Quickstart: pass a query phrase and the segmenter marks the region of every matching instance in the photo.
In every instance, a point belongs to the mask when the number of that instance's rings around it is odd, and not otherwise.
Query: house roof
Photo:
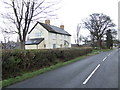
[[[2,49],[20,49],[20,43],[18,42],[9,41],[6,43],[2,43],[1,41]]]
[[[37,22],[34,27],[33,27],[29,33],[30,35],[31,32],[37,25],[38,24],[42,25],[45,29],[49,32],[60,34],[71,36],[68,32],[63,29],[60,28],[55,26],[46,24],[39,22]]]
[[[37,45],[43,41],[45,39],[43,38],[33,38],[35,39],[31,39],[25,42],[26,45],[32,45],[36,44]]]

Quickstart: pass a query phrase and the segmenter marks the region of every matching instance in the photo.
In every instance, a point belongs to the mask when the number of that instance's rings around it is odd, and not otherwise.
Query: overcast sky
[[[117,24],[118,18],[118,1],[120,0],[62,0],[61,4],[60,2],[61,9],[60,9],[56,12],[58,16],[58,19],[54,20],[51,20],[51,24],[56,26],[60,26],[62,23],[65,27],[66,32],[67,30],[73,37],[73,33],[74,34],[76,30],[77,24],[82,22],[83,19],[87,18],[90,14],[95,13],[102,13],[107,15],[110,16],[114,23],[117,25],[118,23]],[[88,35],[88,31],[85,30],[81,30],[81,34],[85,36],[87,36]],[[4,10],[3,3],[2,5],[0,1],[0,7],[1,11]],[[72,36],[72,43],[74,43],[74,40]],[[0,38],[0,42],[2,40],[1,36]]]

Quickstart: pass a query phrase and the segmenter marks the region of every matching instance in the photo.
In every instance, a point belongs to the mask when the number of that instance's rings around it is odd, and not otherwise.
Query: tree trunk
[[[92,41],[92,46],[94,50],[95,48],[95,41],[93,36]]]
[[[102,40],[100,38],[100,49],[102,49]]]
[[[98,39],[97,42],[97,46],[100,48],[98,49],[102,49],[102,44],[101,39]]]
[[[25,50],[25,41],[21,41],[20,43],[21,47],[21,49]]]

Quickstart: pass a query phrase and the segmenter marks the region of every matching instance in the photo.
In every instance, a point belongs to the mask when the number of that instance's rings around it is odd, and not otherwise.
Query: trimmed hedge
[[[35,71],[36,70],[46,67],[56,64],[59,62],[64,62],[70,60],[79,56],[86,55],[86,54],[91,52],[92,50],[91,48],[85,49],[74,48],[71,48],[67,49],[55,49],[39,50],[3,50],[2,55],[2,79],[6,79],[11,77],[15,77],[19,75],[22,75],[22,73],[27,72]]]

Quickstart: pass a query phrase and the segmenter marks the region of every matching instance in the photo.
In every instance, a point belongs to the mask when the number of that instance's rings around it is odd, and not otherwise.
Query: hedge
[[[73,48],[69,49],[71,48],[67,49],[55,49],[39,50],[3,50],[2,53],[2,78],[3,80],[11,77],[15,77],[19,75],[22,75],[22,73],[27,72],[35,71],[36,70],[46,67],[56,64],[59,62],[64,62],[77,57],[83,55],[84,55],[91,52],[92,50],[91,48],[85,49]]]

